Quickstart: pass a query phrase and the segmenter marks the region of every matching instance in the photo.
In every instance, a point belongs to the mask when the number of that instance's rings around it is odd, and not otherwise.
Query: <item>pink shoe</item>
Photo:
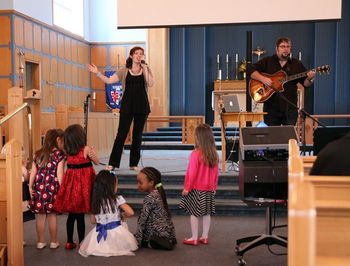
[[[202,238],[202,236],[199,240],[200,243],[207,245],[208,243],[208,238]]]
[[[197,246],[198,244],[198,240],[184,239],[183,242],[183,244]]]

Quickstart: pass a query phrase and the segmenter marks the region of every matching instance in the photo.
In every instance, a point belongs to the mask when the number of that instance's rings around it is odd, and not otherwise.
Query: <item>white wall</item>
[[[145,29],[129,30],[117,30],[117,0],[90,0],[90,15],[89,13],[90,21],[90,35],[88,41],[93,42],[128,42],[147,41],[147,32]],[[130,17],[133,13],[133,10],[129,10]]]
[[[13,8],[13,0],[0,0],[0,10],[12,10]]]
[[[117,30],[117,0],[84,0],[84,39],[90,42],[146,42],[147,38],[147,31],[143,29],[131,30]],[[0,0],[0,10],[11,10],[13,9],[19,12],[49,25],[53,25],[53,21],[52,0]],[[130,15],[132,15],[132,10],[130,10]]]
[[[47,24],[52,25],[53,24],[52,11],[52,1],[45,0],[45,1],[41,0],[41,1],[37,0],[33,1],[33,0],[30,1],[26,0],[13,0],[13,9],[21,13],[43,22]]]

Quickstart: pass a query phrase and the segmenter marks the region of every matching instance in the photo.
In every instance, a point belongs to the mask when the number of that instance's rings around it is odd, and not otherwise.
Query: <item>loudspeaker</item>
[[[253,198],[278,199],[288,199],[288,168],[287,161],[246,161],[240,160],[239,165],[239,188],[242,199],[245,200]]]
[[[226,142],[226,156],[225,160],[228,161],[226,160],[233,162],[238,162],[239,158],[239,142],[236,138],[236,140],[231,139],[227,139]]]

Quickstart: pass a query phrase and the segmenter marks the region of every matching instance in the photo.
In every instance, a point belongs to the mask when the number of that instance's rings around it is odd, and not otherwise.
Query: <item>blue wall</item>
[[[294,57],[298,57],[298,52],[302,52],[302,61],[307,69],[322,65],[329,64],[332,68],[330,74],[318,76],[312,89],[306,90],[305,101],[305,111],[316,114],[350,114],[350,74],[350,56],[349,52],[350,34],[350,1],[342,1],[342,21],[304,22],[260,24],[234,25],[226,26],[188,27],[170,28],[170,115],[205,115],[208,123],[213,123],[213,112],[211,108],[211,95],[213,88],[213,82],[216,77],[216,55],[220,54],[222,77],[226,77],[226,70],[224,61],[227,53],[229,54],[230,69],[229,78],[234,80],[234,68],[235,54],[239,53],[239,61],[246,56],[246,31],[253,31],[253,51],[258,46],[268,51],[265,56],[273,55],[274,51],[275,41],[279,36],[289,36],[292,40],[292,51]],[[348,120],[328,120],[326,124],[341,124],[348,123]],[[258,58],[253,55],[253,64]]]

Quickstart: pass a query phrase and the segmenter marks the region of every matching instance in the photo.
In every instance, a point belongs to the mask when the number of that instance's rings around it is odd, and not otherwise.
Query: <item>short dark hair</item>
[[[281,37],[277,39],[276,42],[276,47],[277,47],[282,43],[284,42],[291,43],[291,39],[288,37]]]

